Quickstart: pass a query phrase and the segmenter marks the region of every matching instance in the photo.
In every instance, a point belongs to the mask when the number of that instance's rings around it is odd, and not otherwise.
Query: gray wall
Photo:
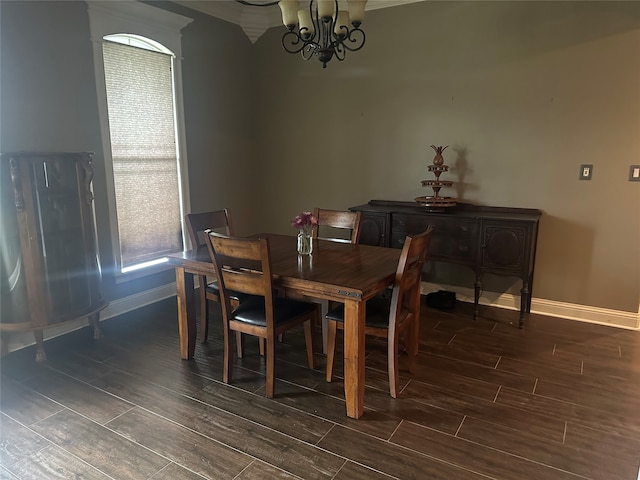
[[[629,165],[640,161],[640,2],[438,2],[430,1],[368,12],[364,25],[368,36],[365,48],[323,68],[316,60],[306,62],[281,50],[281,28],[271,29],[253,46],[238,27],[162,1],[153,4],[195,19],[183,31],[183,78],[192,211],[231,207],[240,234],[266,230],[293,234],[288,220],[300,211],[318,206],[343,208],[376,198],[406,200],[428,193],[419,182],[430,177],[426,167],[434,156],[429,144],[452,145],[444,154],[456,189],[446,193],[477,204],[539,208],[543,211],[533,294],[537,298],[636,313],[640,299],[640,184],[626,182]],[[116,286],[110,271],[111,253],[89,27],[85,2],[1,2],[0,99],[0,150],[91,150],[97,152],[95,190],[101,252],[111,299],[174,280],[171,273]],[[593,181],[577,181],[579,164],[594,163]],[[496,291],[518,291],[520,286],[494,279]]]
[[[343,63],[332,61],[324,71],[316,60],[306,61],[278,50],[281,29],[272,29],[258,41],[261,86],[259,122],[263,193],[270,199],[260,227],[290,232],[287,220],[300,210],[319,205],[338,208],[360,204],[374,198],[411,201],[417,196],[431,194],[419,182],[434,177],[426,170],[434,155],[429,145],[450,145],[444,156],[452,171],[442,177],[456,182],[453,189],[442,193],[476,204],[537,208],[542,210],[533,297],[637,313],[640,300],[640,183],[627,182],[629,166],[640,161],[640,2],[425,2],[368,12],[364,24],[368,40],[363,50],[351,53]],[[578,181],[579,165],[593,163],[593,181]],[[505,287],[500,279],[488,279],[487,288],[519,292],[520,283]]]
[[[1,1],[0,6],[1,63],[0,68],[0,147],[3,152],[22,151],[93,151],[96,174],[94,184],[96,218],[106,294],[110,301],[176,280],[173,271],[117,284],[113,273],[113,258],[107,204],[106,188],[94,74],[93,57],[86,3],[82,1],[28,2]],[[255,190],[255,179],[249,176],[241,182],[229,182],[237,173],[250,171],[253,160],[251,123],[255,78],[252,45],[238,26],[165,2],[152,3],[195,19],[182,32],[182,62],[185,109],[186,137],[192,195],[191,202],[192,212],[227,207],[232,209],[240,232],[250,232],[254,216],[258,214],[247,193]],[[235,45],[233,53],[226,46],[230,41]]]

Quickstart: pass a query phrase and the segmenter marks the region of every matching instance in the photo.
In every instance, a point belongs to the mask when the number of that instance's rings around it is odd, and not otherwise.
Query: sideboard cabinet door
[[[529,312],[531,305],[531,289],[535,256],[535,242],[537,235],[537,222],[527,221],[504,221],[493,219],[482,219],[482,247],[479,264],[479,271],[502,275],[512,275],[522,279],[521,298],[521,312]]]
[[[503,224],[492,222],[483,223],[482,244],[483,248],[482,253],[481,265],[482,269],[496,273],[509,273],[520,274],[524,267],[526,260],[526,255],[527,225],[509,224]]]
[[[388,221],[389,215],[384,213],[362,212],[360,239],[361,244],[377,246],[388,246]]]

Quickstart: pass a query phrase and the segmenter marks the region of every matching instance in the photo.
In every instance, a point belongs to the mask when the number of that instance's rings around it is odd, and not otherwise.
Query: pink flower
[[[318,224],[317,217],[311,212],[302,212],[302,213],[293,218],[291,222],[292,226],[298,229],[303,229],[308,230],[313,226]]]

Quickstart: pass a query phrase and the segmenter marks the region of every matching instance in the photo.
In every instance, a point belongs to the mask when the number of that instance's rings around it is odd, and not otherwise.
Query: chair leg
[[[309,368],[314,369],[314,363],[313,330],[313,323],[310,319],[303,323],[304,328],[305,342],[306,343],[307,357]]]
[[[391,334],[388,339],[388,371],[390,395],[394,398],[397,398],[398,392],[398,378],[399,374],[398,367],[398,336],[395,334]]]
[[[236,350],[238,358],[242,358],[243,357],[244,345],[244,339],[241,332],[236,330],[235,334],[236,346]]]
[[[265,347],[266,339],[262,338],[259,338],[259,350],[260,356],[264,357],[265,355]]]
[[[207,283],[206,276],[199,276],[200,304],[200,309],[201,323],[200,327],[201,337],[201,343],[206,343],[208,336],[208,302],[206,296],[206,289]]]
[[[275,346],[274,337],[272,336],[266,338],[266,398],[274,398],[275,366]]]
[[[322,352],[326,355],[328,348],[328,342],[327,333],[328,321],[326,315],[329,309],[329,300],[322,300],[320,304],[321,305],[322,331],[322,341],[323,339],[322,348]]]
[[[405,342],[407,351],[408,359],[408,368],[410,373],[415,373],[416,363],[418,351],[418,341],[412,324],[407,330],[405,336]]]
[[[409,369],[410,373],[415,373],[416,362],[419,349],[419,314],[417,314],[413,320],[413,324],[409,326],[407,335],[409,337],[407,341],[409,357]]]
[[[332,376],[334,361],[335,352],[337,323],[334,321],[329,320],[327,323],[327,349],[326,372],[326,382],[332,382]]]
[[[223,382],[227,384],[231,382],[232,374],[233,355],[232,342],[232,332],[226,323],[224,326],[224,346],[223,351],[224,355],[223,364]]]

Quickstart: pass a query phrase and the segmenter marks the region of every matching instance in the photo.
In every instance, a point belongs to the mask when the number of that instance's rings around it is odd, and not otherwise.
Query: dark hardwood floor
[[[335,368],[336,379],[330,385],[324,381],[324,357],[319,354],[316,371],[306,368],[303,335],[292,331],[277,348],[276,399],[264,399],[263,365],[255,339],[247,338],[245,358],[235,361],[233,385],[223,385],[219,307],[213,305],[209,343],[197,346],[195,361],[182,361],[179,355],[175,300],[168,300],[103,323],[105,338],[95,343],[88,328],[47,342],[47,364],[36,364],[31,347],[1,359],[0,479],[151,479],[155,480],[208,479],[335,479],[339,480],[428,479],[464,480],[471,479],[531,480],[560,479],[637,480],[640,460],[640,332],[531,315],[522,331],[509,323],[517,320],[517,312],[483,307],[481,319],[472,322],[470,306],[459,303],[453,313],[423,308],[419,370],[411,376],[403,369],[401,398],[393,401],[388,394],[385,344],[375,340],[367,341],[366,413],[359,421],[345,417],[341,361]]]

